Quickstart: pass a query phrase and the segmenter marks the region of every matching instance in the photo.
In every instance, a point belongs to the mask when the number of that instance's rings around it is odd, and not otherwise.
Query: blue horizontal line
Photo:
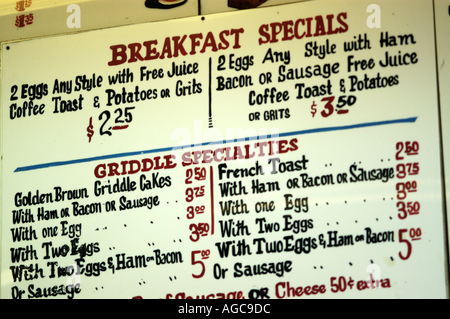
[[[94,161],[111,159],[115,158],[133,156],[171,151],[175,150],[205,146],[219,145],[224,144],[257,140],[263,140],[273,138],[277,136],[267,136],[259,136],[228,140],[202,143],[189,145],[155,149],[142,151],[121,153],[87,158],[65,161],[47,163],[21,167],[17,168],[14,172],[20,172],[46,168],[62,166]],[[284,137],[309,134],[345,130],[369,127],[395,124],[406,123],[413,123],[417,120],[417,116],[409,118],[385,121],[364,123],[342,126],[311,129],[278,134],[279,137]]]

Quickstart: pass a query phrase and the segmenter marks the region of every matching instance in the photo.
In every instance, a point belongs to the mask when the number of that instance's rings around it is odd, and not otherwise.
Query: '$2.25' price
[[[128,128],[129,124],[123,124],[132,122],[133,117],[132,116],[131,110],[135,109],[135,107],[125,107],[125,109],[117,108],[114,112],[116,115],[114,122],[116,125],[108,127],[107,123],[108,123],[111,117],[111,113],[107,110],[101,113],[99,117],[99,121],[105,120],[104,121],[100,128],[100,135],[105,135],[112,136],[111,130],[122,130]]]

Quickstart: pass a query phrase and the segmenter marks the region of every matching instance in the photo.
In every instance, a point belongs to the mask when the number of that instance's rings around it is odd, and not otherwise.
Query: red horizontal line
[[[213,168],[214,167],[210,166],[210,185],[211,191],[210,189],[211,205],[211,235],[214,235],[214,191],[213,172]]]
[[[124,125],[122,126],[115,126],[111,129],[114,130],[119,130],[128,128],[129,125]]]

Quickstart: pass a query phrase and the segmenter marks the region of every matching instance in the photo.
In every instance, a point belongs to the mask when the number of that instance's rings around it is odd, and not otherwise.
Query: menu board
[[[84,298],[253,299],[330,298],[445,298],[447,294],[445,235],[440,157],[433,9],[432,1],[377,1],[381,13],[378,27],[372,26],[368,1],[329,1],[313,2],[115,28],[77,34],[2,44],[2,142],[1,297],[19,299]]]

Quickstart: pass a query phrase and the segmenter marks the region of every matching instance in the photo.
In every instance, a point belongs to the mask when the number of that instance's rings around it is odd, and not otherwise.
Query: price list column
[[[190,233],[189,240],[192,244],[191,247],[195,247],[195,249],[191,251],[191,265],[195,266],[192,272],[192,277],[196,279],[204,278],[206,268],[205,264],[210,256],[210,249],[204,249],[200,247],[201,239],[213,233],[212,227],[214,226],[213,215],[213,211],[211,213],[210,217],[205,213],[209,206],[206,202],[208,195],[208,179],[211,179],[210,186],[211,186],[210,193],[213,197],[212,178],[212,166],[209,173],[205,167],[196,167],[194,168],[185,169],[185,184],[186,188],[185,193],[185,200],[187,205],[187,213],[186,217],[189,222],[189,229]],[[213,202],[211,204],[211,210],[213,210]]]
[[[420,172],[419,162],[416,161],[419,154],[419,143],[416,141],[408,141],[406,142],[398,142],[396,145],[396,160],[398,164],[396,166],[397,177],[399,181],[396,185],[397,196],[398,202],[397,201],[398,217],[401,220],[412,219],[420,213],[420,202],[415,200],[418,190],[418,183],[416,179]],[[406,253],[404,248],[399,253],[399,257],[403,260],[408,260],[412,253],[412,246],[414,241],[422,240],[422,231],[420,227],[412,227],[399,229],[399,242],[406,244]]]

